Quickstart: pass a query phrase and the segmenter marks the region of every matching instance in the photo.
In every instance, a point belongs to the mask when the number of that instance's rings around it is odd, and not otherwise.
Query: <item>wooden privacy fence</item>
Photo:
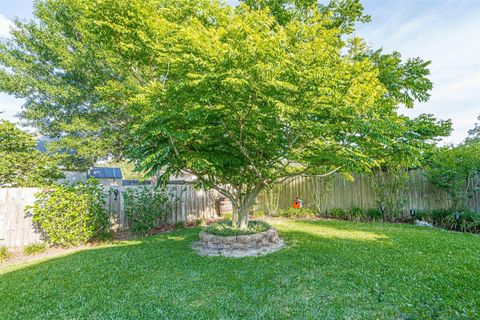
[[[32,222],[31,215],[27,212],[25,207],[34,203],[35,199],[35,194],[41,189],[33,188],[0,188],[0,246],[17,247],[21,247],[33,243],[41,241],[41,235]],[[213,218],[217,217],[222,208],[220,208],[218,199],[221,198],[217,192],[213,190],[206,191],[195,189],[192,183],[186,182],[173,182],[168,184],[166,190],[170,198],[176,200],[174,206],[169,206],[166,214],[161,223],[164,224],[173,224],[177,222],[198,219]],[[135,186],[127,187],[112,187],[106,198],[106,208],[110,216],[113,228],[117,230],[124,230],[128,228],[128,222],[125,213],[124,206],[123,193],[125,188],[139,188]],[[224,206],[224,211],[229,209]]]
[[[20,247],[24,245],[41,241],[40,233],[35,228],[32,222],[31,215],[24,209],[28,205],[32,205],[35,199],[35,194],[40,190],[35,188],[0,188],[0,246],[4,245],[10,247]]]
[[[260,195],[255,206],[257,210],[273,211],[291,207],[293,201],[297,196],[301,198],[305,207],[311,208],[318,212],[327,212],[333,208],[349,209],[356,206],[365,209],[377,207],[379,198],[376,192],[372,178],[367,176],[355,176],[355,181],[348,181],[339,175],[334,175],[330,184],[325,184],[326,179],[314,177],[299,177],[293,178],[280,185],[275,186]],[[40,241],[40,235],[33,225],[30,215],[25,212],[25,206],[33,204],[35,199],[34,195],[40,189],[30,188],[0,188],[0,246],[18,247]],[[167,213],[161,223],[172,224],[181,221],[218,217],[220,212],[232,210],[230,206],[218,200],[222,198],[216,190],[207,191],[195,189],[192,182],[177,182],[167,184],[167,192],[172,199],[176,199],[174,206],[168,208]],[[420,171],[411,171],[405,190],[407,200],[403,209],[429,210],[439,208],[447,208],[451,205],[448,195],[431,184],[425,179]],[[123,193],[126,188],[138,188],[136,185],[126,187],[112,187],[107,197],[106,205],[114,228],[118,230],[124,230],[128,228],[128,223],[125,213]],[[480,213],[480,191],[474,197],[470,199],[469,208]],[[377,178],[392,184],[392,177],[382,173]]]
[[[221,209],[219,200],[223,198],[216,190],[206,190],[195,189],[192,182],[175,181],[167,183],[166,192],[173,205],[167,206],[167,211],[160,224],[175,224],[176,222],[189,221],[198,219],[217,218],[223,209],[223,211],[229,210],[228,206]],[[127,187],[113,187],[107,198],[107,209],[110,215],[113,228],[117,230],[124,230],[128,228],[128,221],[125,213],[124,190],[130,188],[140,188],[137,186],[129,186]]]
[[[332,175],[331,182],[326,183],[327,179],[316,177],[295,177],[264,192],[257,199],[256,209],[268,212],[291,207],[295,198],[299,197],[303,202],[304,207],[310,208],[318,212],[327,212],[334,208],[350,209],[354,207],[358,207],[363,209],[378,208],[380,198],[375,189],[375,178],[395,188],[393,177],[385,173],[381,173],[374,177],[368,176],[354,175],[354,181],[349,181],[338,174]],[[420,170],[408,171],[409,178],[403,193],[406,198],[406,203],[403,209],[429,210],[443,208],[449,208],[451,204],[448,194],[429,183]],[[474,197],[470,199],[469,206],[471,210],[480,212],[480,192],[477,191]]]

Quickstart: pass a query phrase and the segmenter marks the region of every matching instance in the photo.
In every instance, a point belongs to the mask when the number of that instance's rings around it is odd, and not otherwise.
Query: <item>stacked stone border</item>
[[[259,233],[248,235],[226,236],[220,236],[211,234],[201,231],[199,235],[200,240],[193,243],[192,247],[199,255],[216,256],[236,257],[257,256],[268,254],[276,251],[284,247],[284,242],[279,238],[277,230],[273,228],[269,229],[269,230]]]

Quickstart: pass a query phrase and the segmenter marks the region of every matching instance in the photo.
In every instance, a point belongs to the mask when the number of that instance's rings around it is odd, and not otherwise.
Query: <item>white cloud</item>
[[[478,23],[480,16],[480,6],[478,2],[437,1],[433,2],[409,2],[403,1],[389,2],[363,1],[369,8],[373,19],[372,23],[360,26],[358,33],[362,36],[375,48],[383,45],[387,51],[397,50],[402,53],[403,58],[419,56],[424,59],[432,61],[430,78],[434,85],[429,102],[419,104],[413,109],[405,110],[400,111],[408,116],[416,116],[421,113],[432,113],[441,119],[452,119],[454,133],[443,141],[447,142],[459,143],[466,137],[468,129],[473,127],[480,110],[480,27]]]
[[[23,105],[24,101],[23,99],[18,99],[5,93],[0,93],[0,119],[4,119],[15,122],[18,122],[18,118],[16,116],[21,110],[21,106]]]
[[[9,19],[2,14],[0,14],[0,37],[1,37],[5,38],[10,36],[10,29],[13,25],[13,21]]]

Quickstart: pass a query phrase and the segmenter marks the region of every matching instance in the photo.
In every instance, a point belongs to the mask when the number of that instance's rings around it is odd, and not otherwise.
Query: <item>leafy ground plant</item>
[[[329,213],[330,216],[337,219],[346,219],[348,218],[348,214],[344,209],[340,208],[332,208]]]
[[[25,246],[23,249],[23,253],[26,255],[33,255],[45,252],[47,247],[45,243],[36,243]]]
[[[480,236],[402,224],[362,223],[335,220],[299,221],[284,220],[271,222],[287,245],[284,249],[266,256],[235,259],[199,256],[191,250],[192,242],[197,241],[200,228],[188,228],[154,236],[95,247],[52,259],[0,268],[0,319],[237,319],[480,319],[480,278],[477,273],[480,268]]]
[[[278,212],[278,216],[292,218],[312,218],[315,216],[315,212],[311,209],[307,208],[289,208],[285,210],[281,210]]]
[[[5,246],[0,246],[0,263],[2,263],[7,260],[10,255],[8,248]]]
[[[204,231],[211,234],[222,236],[245,235],[258,233],[266,231],[272,227],[269,224],[263,221],[250,221],[249,226],[248,224],[248,229],[242,229],[232,226],[232,221],[223,221],[221,222],[215,223],[205,228]]]

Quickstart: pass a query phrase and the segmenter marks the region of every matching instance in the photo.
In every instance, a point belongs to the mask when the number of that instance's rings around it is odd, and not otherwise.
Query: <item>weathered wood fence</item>
[[[24,245],[41,241],[40,233],[36,230],[32,222],[31,215],[25,210],[25,206],[32,205],[35,199],[35,193],[39,191],[39,189],[33,188],[0,188],[0,246],[5,245],[9,247],[20,247]]]
[[[31,216],[26,210],[26,206],[34,204],[35,198],[35,194],[41,189],[33,188],[0,188],[0,246],[4,245],[10,247],[20,247],[29,244],[41,241],[41,237],[39,232],[32,223]],[[177,222],[199,219],[213,218],[217,217],[221,209],[219,199],[221,198],[217,192],[213,190],[206,191],[195,189],[192,183],[188,182],[172,182],[167,185],[166,191],[170,198],[175,200],[173,206],[169,206],[166,214],[161,224],[173,224]],[[109,212],[113,228],[117,230],[124,230],[128,228],[128,222],[125,214],[125,210],[123,193],[125,188],[138,188],[135,186],[127,187],[112,187],[107,196],[106,203],[107,211]]]
[[[313,177],[299,177],[293,178],[280,185],[275,186],[260,195],[257,200],[256,209],[268,211],[289,208],[297,196],[301,198],[305,207],[311,208],[319,212],[327,212],[333,208],[349,209],[356,206],[365,209],[377,207],[379,198],[372,177],[362,176],[355,176],[355,181],[349,181],[338,175],[334,175],[330,184],[325,184],[325,179]],[[40,241],[40,235],[33,225],[29,214],[25,212],[25,206],[33,204],[35,198],[34,194],[40,189],[30,188],[0,188],[0,245],[15,247],[23,246],[30,243]],[[182,221],[217,217],[221,211],[229,211],[228,205],[219,201],[222,197],[214,190],[207,191],[195,189],[191,182],[172,182],[167,185],[167,192],[172,198],[177,199],[174,206],[169,209],[165,217],[161,223],[170,224]],[[403,209],[429,210],[439,208],[448,208],[451,204],[448,195],[443,191],[430,184],[419,171],[411,171],[405,191],[407,199]],[[124,230],[128,228],[128,222],[125,215],[123,193],[125,188],[136,188],[136,185],[127,187],[113,187],[107,198],[107,209],[110,214],[113,227],[118,230]],[[480,212],[480,191],[469,202],[470,209]],[[379,175],[379,179],[392,184],[392,177],[387,175]]]
[[[268,212],[291,207],[295,198],[298,197],[303,201],[303,205],[318,212],[327,212],[333,208],[351,209],[353,207],[358,207],[364,209],[377,208],[380,200],[379,195],[375,190],[375,186],[378,181],[395,189],[393,177],[384,172],[374,177],[354,175],[354,181],[348,181],[340,175],[331,176],[331,182],[326,183],[327,179],[316,177],[295,177],[262,193],[257,199],[256,209]],[[409,177],[404,192],[396,196],[405,196],[407,200],[403,209],[429,210],[441,208],[450,208],[451,200],[446,192],[429,183],[420,170],[408,172]],[[469,206],[471,210],[480,212],[480,192],[477,191],[474,197],[470,199]]]
[[[180,181],[167,183],[166,192],[173,205],[168,206],[166,214],[160,224],[174,224],[178,222],[212,218],[218,217],[222,209],[219,201],[222,197],[216,190],[207,190],[195,189],[193,183]],[[116,230],[123,230],[128,229],[128,220],[125,213],[125,203],[123,194],[125,189],[132,188],[138,188],[138,186],[130,186],[126,187],[112,187],[111,191],[107,197],[107,209],[110,214],[112,225]]]

